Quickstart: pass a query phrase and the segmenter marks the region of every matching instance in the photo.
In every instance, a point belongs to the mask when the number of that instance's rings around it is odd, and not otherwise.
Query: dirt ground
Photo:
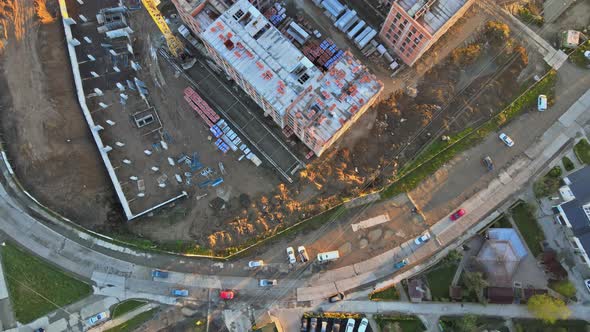
[[[73,89],[73,81],[65,48],[61,21],[53,19],[58,11],[57,2],[51,1],[46,8],[43,1],[23,0],[5,0],[0,3],[0,16],[6,35],[1,57],[0,98],[0,113],[2,136],[7,148],[7,153],[21,182],[39,200],[53,209],[85,226],[101,224],[110,219],[110,213],[119,214],[117,203],[114,193],[80,110]]]
[[[130,225],[124,223],[110,183],[75,99],[71,75],[61,75],[69,65],[63,45],[63,32],[58,21],[36,18],[34,0],[18,2],[13,0],[13,14],[5,11],[4,18],[16,17],[20,20],[15,31],[9,31],[3,58],[3,72],[8,94],[3,95],[2,126],[5,141],[19,177],[35,196],[54,209],[85,226],[101,231],[137,236],[157,241],[192,240],[194,244],[219,250],[238,245],[263,234],[273,232],[307,216],[317,213],[347,197],[381,187],[396,170],[398,162],[409,159],[425,143],[437,135],[454,133],[486,119],[518,91],[519,84],[515,79],[524,70],[524,65],[514,62],[504,67],[504,62],[496,61],[488,66],[495,50],[482,44],[481,54],[470,64],[460,68],[447,57],[456,47],[475,42],[487,17],[476,9],[471,10],[415,67],[386,82],[392,92],[403,86],[412,86],[415,90],[383,95],[382,101],[359,120],[336,146],[308,165],[294,185],[281,185],[279,177],[268,168],[243,169],[232,161],[227,160],[230,174],[223,194],[211,189],[205,199],[197,200],[195,196]],[[153,46],[162,42],[154,25],[144,11],[133,13],[132,22],[139,40],[143,67],[150,69],[152,98],[165,122],[178,130],[176,137],[184,138],[188,123],[200,128],[198,133],[191,133],[191,144],[204,145],[206,135],[197,119],[179,111],[183,102],[181,92],[187,84],[168,67],[153,56]],[[219,212],[209,207],[215,195],[229,195],[229,208]],[[486,107],[462,107],[487,84],[493,84],[494,88],[476,101]],[[32,74],[24,79],[19,65],[24,62],[26,68],[32,68]],[[494,80],[489,80],[499,67],[506,69]],[[416,225],[408,235],[418,233],[423,225]],[[50,7],[48,12],[55,15],[56,7]]]

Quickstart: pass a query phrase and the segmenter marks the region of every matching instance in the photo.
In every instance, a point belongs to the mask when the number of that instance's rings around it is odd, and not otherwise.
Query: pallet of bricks
[[[184,91],[184,98],[191,107],[205,122],[208,126],[210,128],[216,123],[218,122],[220,118],[216,112],[212,110],[208,104],[201,98],[201,96],[190,87],[186,87]]]

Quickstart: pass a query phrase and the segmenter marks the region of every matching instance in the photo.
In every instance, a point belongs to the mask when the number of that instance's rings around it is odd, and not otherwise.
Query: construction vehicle
[[[144,6],[162,33],[166,41],[169,51],[173,58],[179,61],[184,69],[187,69],[192,67],[196,61],[196,59],[189,56],[186,52],[183,44],[172,32],[161,13],[157,7],[157,3],[153,0],[141,0]]]

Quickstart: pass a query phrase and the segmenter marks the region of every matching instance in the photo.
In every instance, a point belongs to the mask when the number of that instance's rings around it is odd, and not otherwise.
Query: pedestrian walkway
[[[6,278],[4,274],[2,261],[0,264],[0,330],[10,328],[16,326],[16,322],[9,298],[9,295],[6,283]],[[0,247],[0,252],[2,249]]]
[[[473,314],[479,316],[491,316],[507,318],[535,318],[528,309],[526,305],[506,304],[492,304],[458,303],[443,303],[425,302],[419,303],[395,302],[353,301],[344,301],[336,303],[326,303],[307,309],[311,311],[323,310],[325,312],[360,312],[369,314],[402,313],[402,314],[415,315],[462,316],[469,314]],[[572,313],[569,319],[590,320],[590,307],[577,304],[568,306]]]
[[[151,310],[160,306],[157,304],[149,303],[144,305],[122,315],[113,319],[111,319],[100,325],[92,328],[87,331],[89,332],[102,332],[114,327],[122,324],[130,320],[138,315]]]

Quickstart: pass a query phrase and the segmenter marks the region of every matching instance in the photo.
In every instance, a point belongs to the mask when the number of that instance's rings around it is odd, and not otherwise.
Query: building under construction
[[[392,6],[382,27],[379,35],[386,45],[391,49],[408,65],[412,65],[460,18],[475,1],[471,0],[389,0],[384,4]]]
[[[200,36],[213,60],[264,110],[264,114],[271,117],[287,134],[294,134],[319,157],[330,146],[375,102],[383,88],[383,84],[375,79],[361,63],[348,52],[337,51],[333,43],[325,41],[313,47],[319,51],[315,58],[309,51],[304,54],[254,6],[246,0],[240,0],[213,21],[201,32]],[[208,14],[202,11],[194,20],[203,21],[199,16]]]

